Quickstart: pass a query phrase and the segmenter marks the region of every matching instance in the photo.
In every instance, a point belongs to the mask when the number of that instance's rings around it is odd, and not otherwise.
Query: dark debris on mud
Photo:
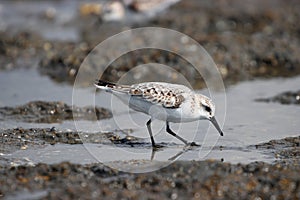
[[[27,122],[42,123],[60,123],[66,120],[74,120],[72,119],[81,120],[96,120],[108,118],[112,117],[112,113],[108,110],[103,108],[97,107],[80,107],[67,105],[66,103],[60,102],[50,102],[38,101],[34,101],[23,105],[15,107],[0,107],[0,120],[7,120],[11,119],[11,120]]]
[[[300,136],[296,137],[289,137],[282,139],[276,140],[272,140],[268,142],[255,145],[258,148],[276,149],[284,148],[295,147],[300,147]]]
[[[104,132],[88,133],[73,131],[60,131],[53,127],[54,128],[34,128],[26,129],[20,128],[12,129],[0,130],[0,153],[5,153],[12,152],[16,150],[25,149],[30,148],[36,146],[53,145],[58,143],[71,144],[94,143],[110,144],[114,144],[133,145],[137,143],[144,143],[143,140],[130,135],[129,136],[130,130],[126,130],[109,132]]]
[[[182,162],[178,161],[165,168],[154,172],[143,174],[131,174],[119,172],[99,164],[79,165],[67,163],[63,163],[51,165],[39,164],[34,167],[26,166],[5,167],[0,170],[0,196],[8,198],[13,198],[20,194],[33,195],[40,191],[45,191],[41,197],[43,199],[72,199],[76,198],[93,199],[97,198],[106,199],[118,199],[122,198],[129,199],[209,199],[300,199],[300,179],[299,174],[300,170],[300,166],[281,166],[280,164],[272,165],[260,162],[251,163],[247,165],[223,163],[214,161]]]
[[[300,54],[299,25],[299,4],[294,1],[285,2],[279,1],[277,6],[273,6],[273,1],[265,1],[263,7],[259,1],[253,1],[251,5],[243,4],[237,1],[212,2],[210,1],[184,0],[176,4],[162,14],[151,20],[140,24],[136,24],[126,25],[132,28],[136,28],[145,26],[169,28],[179,31],[188,35],[204,46],[204,47],[213,58],[217,65],[225,82],[233,82],[250,79],[254,77],[263,77],[294,76],[300,73],[300,60],[298,55]],[[63,81],[59,78],[62,71],[70,77],[77,73],[80,64],[86,53],[90,52],[95,45],[106,38],[101,37],[108,34],[104,24],[97,24],[88,24],[85,29],[94,31],[90,32],[85,31],[84,38],[89,43],[79,43],[75,45],[75,51],[71,48],[57,49],[54,44],[50,52],[51,57],[46,57],[41,60],[41,71],[59,81]],[[201,88],[205,86],[200,76],[194,68],[182,67],[188,65],[178,57],[160,50],[155,50],[147,49],[134,51],[122,56],[115,61],[111,63],[107,71],[103,74],[103,78],[112,81],[117,81],[128,71],[136,66],[150,62],[163,64],[173,67],[185,76],[189,80],[197,80],[191,83],[194,87]],[[84,69],[88,75],[96,69],[104,69],[108,63],[100,61]],[[178,77],[174,76],[167,79],[171,81],[177,81]],[[113,48],[107,50],[108,55],[113,55]],[[248,6],[260,7],[260,9],[251,10]],[[118,31],[122,31],[122,26],[120,26]],[[52,66],[56,66],[56,70],[53,70]],[[139,76],[132,76],[132,80]],[[283,20],[288,18],[289,21]]]
[[[228,83],[251,79],[255,77],[288,77],[300,74],[300,47],[299,32],[300,28],[298,22],[300,18],[299,13],[300,4],[296,1],[278,1],[266,0],[263,4],[259,1],[254,1],[243,3],[237,0],[213,1],[184,0],[174,5],[164,12],[151,19],[143,22],[131,23],[106,22],[99,20],[99,16],[92,15],[87,18],[78,18],[71,24],[80,30],[80,40],[75,42],[47,41],[29,31],[18,33],[13,35],[4,33],[1,34],[0,51],[1,63],[0,68],[11,69],[25,65],[30,66],[38,66],[41,73],[49,76],[57,81],[73,83],[83,60],[86,56],[98,44],[107,38],[125,29],[149,26],[169,28],[189,35],[203,46],[214,59],[224,79]],[[185,67],[186,62],[181,61],[180,57],[167,52],[149,49],[141,51],[134,51],[122,56],[110,65],[109,69],[104,73],[103,78],[112,81],[118,80],[129,70],[136,66],[146,63],[156,62],[173,67],[185,76],[189,80],[196,80],[191,84],[198,89],[206,86],[193,68]],[[86,77],[94,76],[99,73],[99,69],[104,69],[108,63],[103,58],[81,70]],[[108,56],[114,55],[114,47],[106,49]],[[171,76],[167,78],[172,82],[178,81],[178,76]],[[83,78],[83,85],[90,85],[90,80]],[[139,75],[135,74],[131,78],[137,82]],[[155,74],[149,78],[156,79]],[[95,23],[81,23],[87,21]]]
[[[128,198],[133,199],[166,198],[185,199],[258,199],[300,199],[300,163],[299,150],[300,136],[274,140],[256,145],[255,148],[280,150],[282,156],[285,152],[294,152],[293,156],[289,153],[287,157],[279,157],[282,161],[271,164],[260,162],[256,162],[245,165],[224,163],[211,160],[203,161],[177,161],[165,168],[145,174],[133,174],[116,171],[101,164],[78,165],[65,162],[57,164],[37,164],[33,166],[26,165],[14,166],[4,164],[0,166],[0,196],[13,199],[20,195],[32,196],[37,195],[42,199],[72,199],[84,198],[89,199],[93,198],[110,199]],[[54,128],[48,129],[25,129],[19,128],[1,131],[1,151],[14,147],[22,148],[24,146],[30,147],[36,145],[54,144],[58,142],[70,144],[82,144],[80,138],[85,138],[86,142],[101,142],[114,141],[117,145],[125,141],[138,142],[127,132],[103,133],[87,134],[83,133],[58,131]],[[136,164],[140,161],[130,161]],[[3,164],[6,160],[0,160]]]
[[[289,137],[277,140],[272,140],[268,142],[255,145],[254,145],[256,149],[267,150],[268,154],[272,154],[275,158],[277,158],[276,162],[278,162],[293,165],[300,165],[300,136],[296,136],[298,137]]]
[[[0,130],[0,198],[11,199],[152,199],[300,199],[300,159],[299,136],[272,141],[250,147],[266,150],[279,160],[274,163],[255,162],[246,165],[225,163],[213,161],[200,161],[176,162],[163,169],[145,174],[130,174],[117,171],[100,164],[81,165],[68,163],[10,166],[1,155],[18,150],[57,143],[72,144],[79,144],[83,142],[98,143],[112,142],[116,144],[135,145],[140,140],[120,131],[90,134],[73,131],[59,131],[54,128],[42,129],[18,129]],[[125,29],[149,26],[169,28],[182,32],[190,36],[202,45],[214,59],[225,81],[230,83],[260,77],[287,77],[300,75],[300,17],[299,13],[300,5],[298,1],[255,1],[247,2],[236,0],[215,1],[183,0],[153,19],[143,22],[130,24],[122,23],[104,23],[98,16],[92,15],[84,19],[79,18],[68,24],[80,29],[80,37],[78,42],[48,41],[28,30],[11,34],[10,30],[0,33],[0,70],[38,67],[41,74],[49,75],[54,81],[73,83],[83,60],[99,42]],[[111,117],[111,113],[101,108],[74,108],[62,102],[31,102],[22,106],[0,108],[0,119],[40,123],[55,123],[73,119],[73,115],[84,120],[94,120]],[[133,51],[115,60],[103,76],[106,80],[117,81],[129,70],[138,65],[151,62],[156,62],[174,67],[189,80],[196,80],[194,87],[201,88],[205,86],[192,68],[186,67],[187,63],[168,52],[156,50]],[[299,91],[280,95],[265,101],[299,104]],[[97,63],[85,69],[86,77],[93,77],[106,62],[100,59]],[[169,76],[169,82],[177,82],[177,76]],[[86,86],[91,84],[88,78],[82,80]],[[138,80],[139,75],[134,73],[132,81]],[[113,55],[115,46],[106,53]],[[149,73],[149,78],[156,78],[155,73]]]
[[[291,104],[300,105],[300,90],[294,92],[292,91],[284,92],[273,97],[268,98],[264,98],[256,99],[256,101],[261,102],[278,102],[282,104]]]

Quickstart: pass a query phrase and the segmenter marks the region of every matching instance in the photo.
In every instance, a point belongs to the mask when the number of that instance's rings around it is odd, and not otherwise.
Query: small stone
[[[171,198],[173,200],[177,199],[178,198],[178,194],[176,193],[172,193]]]
[[[45,16],[49,19],[53,19],[55,17],[56,13],[56,9],[52,7],[51,7],[47,9],[45,13]]]

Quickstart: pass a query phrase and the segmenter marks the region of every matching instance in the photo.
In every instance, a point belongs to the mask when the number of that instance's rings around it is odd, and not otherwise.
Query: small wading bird
[[[101,80],[96,80],[95,85],[98,88],[102,89],[115,95],[122,101],[127,104],[134,110],[150,115],[152,117],[146,123],[152,144],[154,148],[161,147],[155,143],[152,132],[151,125],[152,119],[158,119],[166,122],[166,131],[173,136],[180,140],[186,145],[197,146],[195,142],[189,143],[186,140],[179,136],[170,129],[169,123],[171,122],[175,123],[188,122],[205,119],[211,121],[222,137],[224,135],[215,118],[215,106],[211,99],[203,95],[196,93],[187,87],[182,85],[159,82],[148,82],[131,85],[121,85]]]

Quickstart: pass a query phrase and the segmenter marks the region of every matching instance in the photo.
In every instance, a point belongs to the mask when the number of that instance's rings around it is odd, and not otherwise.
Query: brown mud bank
[[[145,174],[129,174],[116,171],[100,164],[79,165],[68,163],[52,164],[54,165],[39,164],[34,167],[28,166],[6,167],[1,167],[0,172],[0,195],[5,198],[10,199],[16,199],[25,197],[39,199],[75,199],[73,198],[92,199],[98,198],[105,199],[117,199],[121,198],[136,199],[153,199],[157,198],[168,199],[256,199],[300,199],[300,180],[299,175],[300,169],[299,165],[267,164],[261,162],[257,162],[245,165],[239,164],[235,165],[227,163],[222,163],[214,161],[193,161],[191,162],[176,162],[167,167],[157,171]]]
[[[130,130],[116,130],[112,132],[105,132],[87,133],[68,130],[66,131],[62,131],[58,130],[54,127],[50,128],[32,128],[28,129],[18,128],[12,129],[0,130],[0,153],[5,153],[12,152],[18,150],[24,150],[29,148],[38,147],[42,148],[49,144],[54,145],[59,143],[68,144],[73,144],[92,143],[107,144],[105,143],[134,145],[135,144],[144,142],[143,140],[130,135]]]
[[[257,198],[266,199],[298,199],[300,195],[300,159],[299,136],[291,137],[250,146],[247,148],[256,148],[262,150],[267,154],[276,158],[274,163],[255,162],[248,164],[234,164],[218,162],[213,160],[197,161],[177,161],[162,169],[150,173],[136,174],[126,173],[109,168],[100,163],[79,165],[66,162],[55,164],[42,164],[12,165],[9,160],[1,157],[0,178],[0,196],[9,199],[19,199],[24,197],[40,199],[54,199],[59,198],[63,199],[86,198],[116,199],[121,198],[141,199],[157,198],[188,199],[192,198],[199,199],[253,199]],[[130,132],[120,132],[87,134],[69,131],[59,131],[54,128],[42,129],[9,129],[1,131],[1,155],[15,151],[33,148],[42,148],[50,144],[55,145],[59,143],[79,145],[83,141],[79,134],[85,135],[84,142],[102,144],[107,143],[132,145],[138,143],[145,145],[143,141],[130,136]],[[132,163],[135,167],[145,160],[128,160],[125,165]],[[114,161],[116,165],[122,165],[122,161]]]
[[[274,90],[274,85],[283,83],[275,81],[269,89],[259,91],[265,85],[246,86],[232,92],[229,117],[233,122],[225,127],[226,135],[224,147],[215,146],[212,158],[231,162],[219,162],[215,160],[187,161],[177,161],[162,169],[149,173],[131,174],[109,168],[93,159],[82,162],[90,152],[79,154],[85,150],[82,143],[87,144],[110,157],[115,157],[115,166],[133,166],[137,168],[144,162],[159,162],[159,156],[165,155],[169,156],[168,151],[177,150],[183,146],[169,144],[153,158],[149,156],[141,158],[136,157],[116,156],[111,150],[112,145],[120,145],[123,151],[140,150],[152,151],[150,141],[134,137],[135,130],[113,130],[105,132],[79,132],[71,125],[73,117],[82,121],[88,126],[100,119],[107,119],[113,116],[110,111],[100,107],[73,107],[62,102],[30,101],[39,98],[41,94],[34,94],[27,104],[14,107],[0,107],[0,122],[8,129],[0,128],[0,198],[9,199],[193,199],[300,199],[300,157],[299,134],[296,120],[298,116],[296,107],[299,103],[299,89],[296,82],[266,96],[259,94]],[[58,30],[71,29],[76,31],[76,40],[68,38],[64,31],[56,33],[66,39],[62,40],[45,38],[36,31],[12,26],[0,26],[0,71],[33,68],[55,81],[73,84],[81,63],[97,44],[109,37],[124,30],[149,26],[168,28],[187,34],[204,47],[213,58],[226,84],[247,80],[263,78],[300,76],[300,3],[295,0],[242,1],[236,0],[214,1],[184,0],[148,20],[134,21],[106,22],[98,15],[81,16],[72,14],[69,22],[55,23],[62,9],[66,13],[75,8],[62,4],[61,10],[46,9],[52,18],[45,17],[40,21],[41,13],[23,17],[22,12],[14,12],[11,21],[30,18],[35,20],[34,28],[53,34]],[[155,49],[143,49],[130,52],[113,61],[104,73],[102,78],[111,81],[117,81],[134,67],[147,63],[160,63],[171,67],[188,79],[194,88],[205,88],[202,78],[188,62],[174,53]],[[110,58],[120,46],[116,44],[106,49],[107,57],[100,58],[83,70],[86,77],[82,79],[84,86],[91,86],[90,78],[96,76],[106,63],[106,58]],[[272,102],[279,102],[283,104],[298,104],[288,106],[253,102],[255,98],[271,96],[257,101]],[[145,71],[150,80],[159,78],[160,71]],[[24,98],[16,91],[6,103],[17,99],[22,105]],[[22,75],[9,77],[14,83],[23,84]],[[2,11],[6,11],[5,3],[23,3],[20,1],[2,1],[0,7]],[[161,76],[170,82],[178,82],[178,76],[172,75],[168,78]],[[141,76],[133,70],[132,81],[137,83]],[[58,29],[45,28],[45,24],[59,25]],[[269,164],[261,154],[271,158]],[[233,164],[234,158],[243,164]],[[199,154],[197,149],[192,152],[193,156]],[[294,129],[288,129],[292,121]],[[184,42],[186,38],[173,43]],[[25,83],[26,89],[33,89]],[[277,140],[268,141],[274,138],[284,138]],[[106,120],[98,124],[106,125]],[[58,126],[66,122],[67,126]],[[15,128],[23,125],[27,128]],[[282,91],[293,91],[280,94]],[[76,13],[81,11],[75,7]],[[25,24],[21,27],[31,27]],[[46,157],[41,162],[40,157]],[[63,0],[58,2],[72,2]],[[229,155],[223,159],[224,154]],[[78,158],[72,160],[71,156]],[[265,162],[252,162],[256,160]],[[53,159],[56,155],[59,159]],[[245,158],[240,161],[239,157]]]
[[[272,140],[268,142],[255,145],[255,148],[262,150],[264,150],[275,157],[277,159],[276,162],[280,162],[293,165],[300,165],[300,136],[296,137],[288,137],[283,139],[277,140]]]
[[[186,0],[178,3],[156,16],[150,19],[138,22],[104,22],[99,15],[76,16],[68,26],[75,27],[79,33],[79,41],[53,41],[45,39],[35,33],[28,31],[23,31],[13,35],[4,33],[1,34],[0,52],[1,64],[1,69],[9,69],[36,66],[42,74],[46,74],[57,81],[73,83],[79,68],[83,60],[92,49],[103,40],[123,30],[148,26],[170,28],[188,35],[204,46],[216,63],[226,83],[230,83],[260,77],[286,77],[300,74],[300,63],[299,56],[300,52],[299,29],[299,3],[295,1],[254,1],[242,3],[236,0],[218,2],[191,0]],[[172,67],[181,73],[189,80],[196,80],[191,82],[194,87],[201,88],[205,86],[200,75],[190,66],[178,56],[169,52],[147,49],[130,52],[113,62],[102,77],[111,81],[117,81],[129,70],[136,66],[151,62],[165,64]],[[97,63],[83,70],[87,77],[98,73],[99,69],[103,69],[106,62],[100,59]],[[113,55],[116,47],[106,49],[108,55]],[[178,77],[172,76],[169,81],[176,81]],[[133,79],[140,76],[133,74]],[[91,83],[81,83],[86,86]]]
[[[94,132],[96,133],[81,132],[69,130],[58,130],[54,127],[50,128],[28,128],[30,129],[20,128],[0,130],[0,135],[1,143],[0,153],[4,154],[13,152],[19,150],[24,150],[32,148],[43,148],[48,145],[63,144],[73,145],[87,143],[114,145],[121,145],[133,148],[137,146],[140,148],[147,148],[151,147],[150,141],[131,135],[132,130],[116,130],[109,132]],[[245,150],[254,148],[263,151],[263,153],[276,158],[276,162],[292,161],[295,164],[300,164],[300,136],[296,137],[289,137],[276,140],[272,140],[268,142],[250,145],[244,148]],[[164,148],[172,147],[173,143],[167,145],[162,142],[162,146],[166,145]],[[215,148],[220,150],[228,148],[220,146]]]
[[[67,105],[66,103],[60,102],[33,101],[26,104],[15,107],[0,107],[0,120],[10,120],[27,122],[42,123],[60,123],[65,120],[73,120],[74,118],[78,120],[96,120],[108,118],[112,117],[112,113],[108,110],[103,108],[97,107],[80,107]]]
[[[300,91],[286,91],[288,92],[284,92],[273,97],[265,98],[256,99],[256,101],[263,102],[277,102],[283,104],[293,104],[300,105]]]
[[[162,198],[167,199],[188,199],[192,198],[197,199],[253,199],[257,198],[264,199],[298,199],[300,196],[300,176],[299,137],[293,138],[286,138],[256,145],[256,148],[274,150],[276,153],[269,153],[275,156],[281,154],[276,162],[272,164],[261,162],[255,162],[248,164],[236,164],[224,163],[211,160],[201,161],[177,161],[166,167],[154,172],[139,174],[132,174],[118,171],[110,168],[102,164],[88,164],[82,165],[65,162],[57,164],[41,164],[12,166],[5,164],[0,166],[0,196],[9,199],[21,199],[25,197],[39,199],[70,199],[79,198],[88,199],[92,198],[111,199],[125,198],[136,199]],[[4,131],[0,134],[8,134],[16,139],[8,145],[13,146],[18,145],[23,138],[34,141],[43,141],[44,143],[61,142],[66,142],[72,145],[72,135],[77,139],[75,143],[81,143],[76,133],[69,133],[65,135],[50,129],[31,129],[27,130],[17,129]],[[145,162],[138,160],[125,161],[127,166],[130,163],[136,167],[139,162]],[[288,150],[292,150],[293,154],[286,155],[282,153]],[[116,165],[122,165],[122,161],[117,161]],[[29,148],[33,147],[28,143]],[[63,140],[65,136],[68,140]]]

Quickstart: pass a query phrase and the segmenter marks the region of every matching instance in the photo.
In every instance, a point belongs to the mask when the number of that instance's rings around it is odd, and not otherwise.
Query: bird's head
[[[219,132],[221,136],[223,136],[223,132],[220,127],[216,120],[215,115],[215,105],[210,98],[207,97],[203,95],[197,94],[197,97],[199,101],[200,115],[200,119],[206,119],[212,122],[212,123],[218,131]]]

